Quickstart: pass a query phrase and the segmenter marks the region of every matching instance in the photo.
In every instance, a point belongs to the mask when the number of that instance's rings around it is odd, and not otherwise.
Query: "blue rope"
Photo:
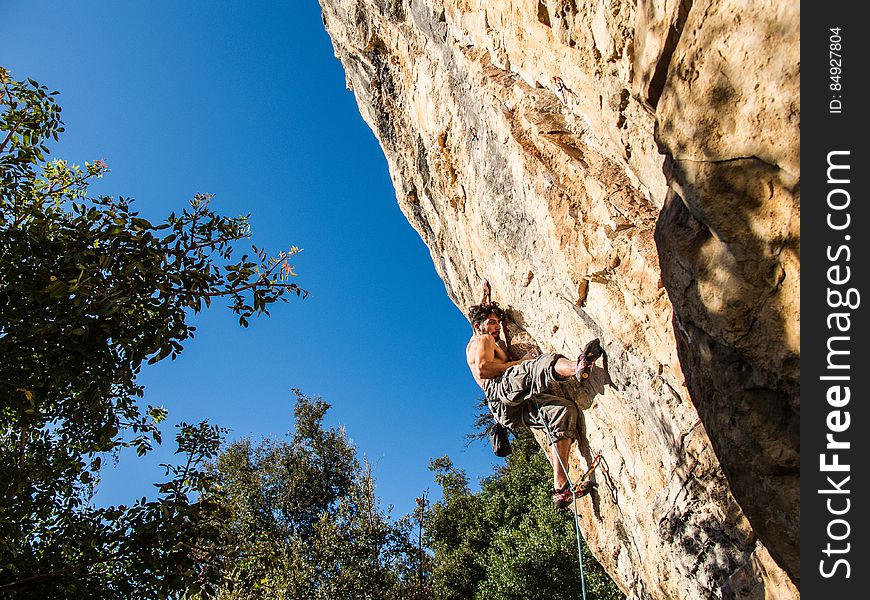
[[[555,441],[548,422],[541,410],[537,400],[535,398],[534,402],[541,421],[543,423],[554,454],[555,454],[564,473],[571,490],[573,500],[575,532],[577,542],[578,558],[580,570],[582,598],[586,600],[585,576],[584,572],[581,541],[582,537],[579,526],[579,518],[578,513],[577,498],[574,484],[571,479],[567,468],[555,447]]]

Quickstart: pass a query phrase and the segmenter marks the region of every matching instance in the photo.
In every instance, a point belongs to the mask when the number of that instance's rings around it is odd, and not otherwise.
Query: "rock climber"
[[[573,401],[548,394],[544,392],[553,382],[566,380],[575,377],[582,381],[588,376],[590,367],[600,355],[600,345],[596,339],[588,345],[583,354],[575,362],[557,354],[547,353],[543,354],[536,347],[514,362],[508,355],[506,342],[500,336],[504,311],[490,299],[490,284],[484,279],[481,303],[470,307],[468,315],[473,329],[473,334],[466,348],[467,363],[475,380],[484,392],[488,406],[495,420],[512,430],[521,425],[533,428],[543,428],[545,419],[551,430],[554,443],[547,455],[553,471],[554,488],[551,493],[556,508],[566,508],[572,502],[573,496],[568,478],[561,465],[567,466],[570,447],[576,433],[578,409]],[[593,483],[586,478],[575,491],[578,498],[591,492]]]

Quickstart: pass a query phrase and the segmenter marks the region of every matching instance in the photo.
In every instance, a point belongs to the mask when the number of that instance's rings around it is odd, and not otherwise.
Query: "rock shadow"
[[[796,585],[800,579],[799,530],[799,426],[800,410],[799,381],[799,255],[800,177],[759,156],[737,156],[727,159],[705,154],[708,142],[722,151],[723,120],[740,113],[734,106],[747,96],[723,70],[706,82],[707,92],[702,99],[690,94],[696,73],[690,57],[671,67],[657,115],[656,141],[666,157],[664,170],[670,189],[656,224],[655,238],[664,284],[672,304],[677,350],[686,384],[734,496],[763,544]],[[780,22],[759,20],[756,25],[765,40],[780,40],[792,35]],[[706,117],[686,131],[679,115],[697,110],[701,100],[707,105]],[[730,31],[726,26],[703,22],[705,37],[714,41],[726,37]]]

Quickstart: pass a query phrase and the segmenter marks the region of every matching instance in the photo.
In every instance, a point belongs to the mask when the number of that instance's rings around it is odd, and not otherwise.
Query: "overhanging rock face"
[[[599,336],[609,355],[610,375],[596,370],[589,385],[564,388],[583,410],[581,440],[573,450],[572,468],[579,473],[600,449],[605,460],[596,472],[599,487],[581,509],[582,530],[596,556],[631,598],[790,598],[798,596],[799,122],[799,12],[793,1],[709,2],[538,0],[321,0],[325,23],[360,109],[384,149],[400,206],[427,246],[450,297],[463,310],[479,298],[480,278],[489,278],[497,301],[511,308],[517,329],[543,349],[575,357],[590,338]]]

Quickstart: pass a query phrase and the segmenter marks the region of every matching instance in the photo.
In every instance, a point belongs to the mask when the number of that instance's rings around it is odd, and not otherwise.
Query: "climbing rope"
[[[582,535],[580,531],[577,501],[576,488],[570,477],[568,469],[561,457],[555,448],[555,440],[547,420],[541,411],[539,403],[534,399],[537,412],[544,427],[554,454],[555,454],[564,473],[571,491],[573,501],[575,534],[577,543],[578,559],[580,570],[582,598],[586,600],[585,577],[582,554],[582,547],[581,543]],[[601,451],[594,458],[589,468],[581,477],[576,485],[581,484],[591,473],[601,460]]]

